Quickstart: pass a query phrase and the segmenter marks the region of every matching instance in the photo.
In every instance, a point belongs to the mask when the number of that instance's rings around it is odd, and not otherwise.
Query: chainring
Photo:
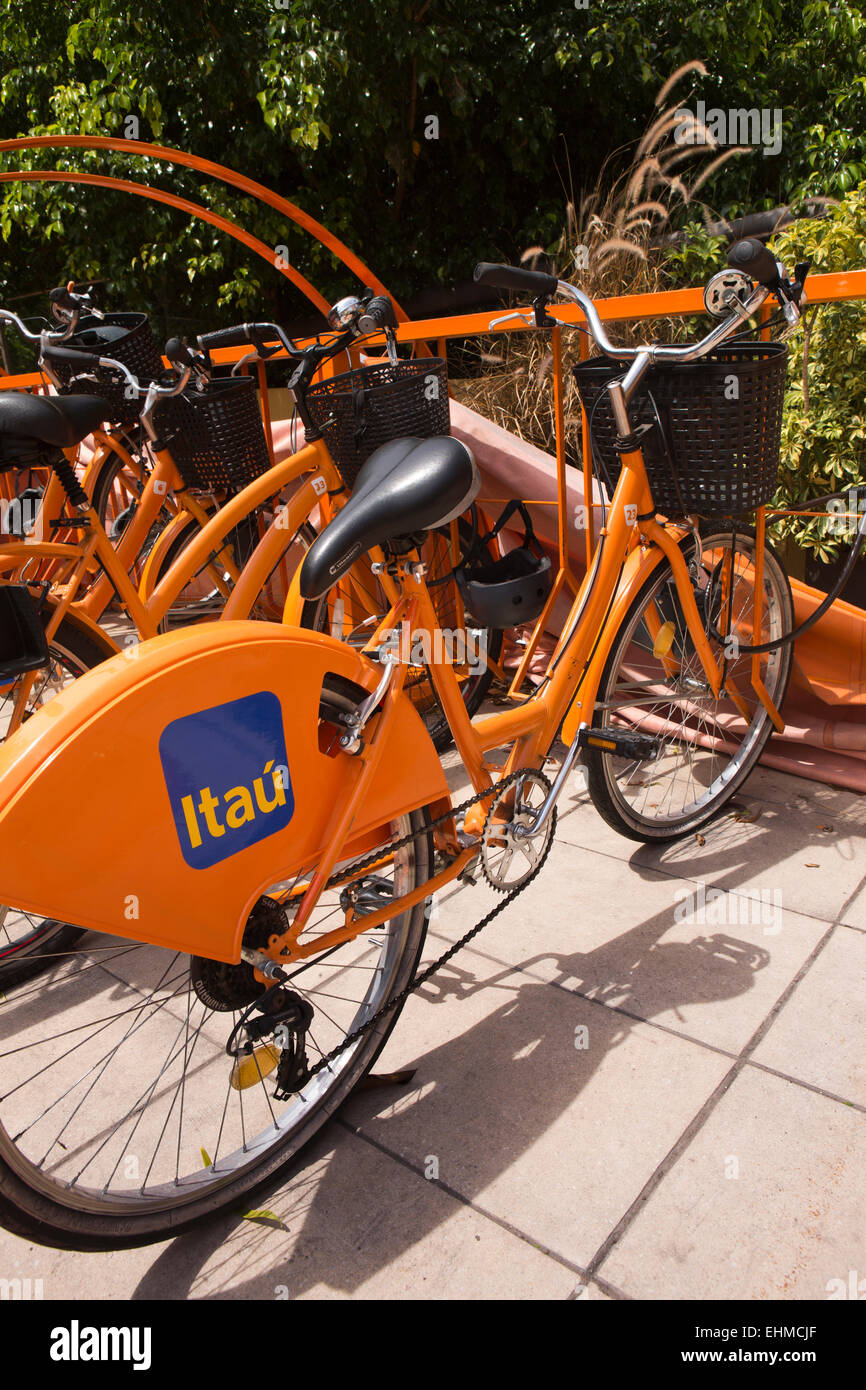
[[[510,893],[524,886],[544,863],[552,845],[556,824],[556,811],[554,807],[543,827],[532,836],[520,839],[514,835],[514,827],[528,825],[552,789],[552,784],[543,773],[528,769],[510,786],[494,798],[484,822],[480,862],[485,879],[497,892]],[[533,805],[529,799],[529,787],[537,788],[540,794]]]

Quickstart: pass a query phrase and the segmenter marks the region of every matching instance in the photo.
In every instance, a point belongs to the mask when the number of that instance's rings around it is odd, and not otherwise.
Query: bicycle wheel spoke
[[[722,690],[715,697],[690,637],[674,582],[664,576],[647,584],[646,598],[638,599],[617,640],[607,683],[599,691],[596,711],[620,727],[636,727],[658,740],[659,752],[655,760],[641,763],[611,755],[600,755],[607,770],[602,788],[589,772],[599,807],[616,825],[639,838],[656,838],[707,816],[725,801],[756,759],[771,730],[768,718],[752,687],[751,657],[711,642],[722,677]],[[727,572],[728,538],[709,543],[702,560],[707,612],[715,613],[714,623],[744,644],[751,643],[754,607],[753,541],[738,533],[736,563],[731,584],[722,594],[717,574]],[[783,614],[791,599],[775,560],[765,565],[764,600],[760,637],[763,642],[785,631]],[[776,652],[761,662],[761,674],[771,697],[778,701],[791,661]],[[673,622],[673,638],[664,657],[656,657],[652,632],[663,622]],[[744,704],[746,716],[726,691],[735,688]],[[655,612],[655,627],[648,619]]]
[[[0,1057],[0,1160],[81,1220],[128,1221],[134,1218],[172,1226],[175,1212],[202,1202],[224,1205],[240,1185],[252,1185],[259,1168],[275,1150],[289,1154],[326,1119],[372,1058],[388,1024],[342,1051],[297,1091],[279,1100],[278,1057],[286,1046],[313,1065],[331,1054],[361,1020],[373,1014],[408,981],[426,923],[421,905],[375,929],[298,962],[280,987],[299,994],[312,1011],[309,1026],[294,1039],[280,1039],[276,1026],[245,1041],[242,1019],[265,1018],[247,1004],[213,1009],[198,994],[200,977],[210,990],[231,979],[231,989],[250,989],[249,967],[214,966],[207,977],[191,972],[188,958],[141,944],[95,942],[90,952],[57,964],[45,989],[12,991],[1,1015],[13,1031]],[[426,835],[393,851],[391,840],[405,838],[409,822],[405,817],[386,830],[375,873],[391,880],[396,897],[416,885],[416,872],[427,874]],[[309,923],[314,938],[340,920],[339,889],[326,890]],[[310,865],[303,873],[271,890],[289,921],[302,896],[291,892],[310,879]],[[241,1027],[226,1052],[235,1024]]]

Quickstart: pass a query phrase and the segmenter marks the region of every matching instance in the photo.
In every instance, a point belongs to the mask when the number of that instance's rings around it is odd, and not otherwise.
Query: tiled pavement
[[[299,1166],[259,1198],[281,1224],[264,1226],[236,1216],[215,1220],[188,1236],[139,1251],[86,1255],[43,1250],[0,1232],[0,1278],[42,1278],[45,1297],[196,1299],[353,1298],[823,1299],[830,1281],[866,1276],[863,1193],[866,1164],[866,888],[866,801],[851,794],[759,769],[728,814],[703,835],[662,850],[639,846],[611,832],[577,791],[563,795],[557,843],[540,878],[407,1006],[376,1070],[416,1068],[411,1084],[358,1093],[317,1139]],[[443,896],[432,924],[426,957],[438,954],[489,907],[490,892],[482,886]]]

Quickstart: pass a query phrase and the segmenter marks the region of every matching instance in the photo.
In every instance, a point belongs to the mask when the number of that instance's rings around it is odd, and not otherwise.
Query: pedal
[[[581,747],[608,752],[620,757],[640,762],[654,760],[660,756],[663,742],[648,735],[616,728],[596,727],[585,727],[578,732],[578,740]]]

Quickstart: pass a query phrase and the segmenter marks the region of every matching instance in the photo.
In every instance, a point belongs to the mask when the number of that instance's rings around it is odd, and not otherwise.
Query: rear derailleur
[[[285,1102],[302,1090],[311,1074],[306,1049],[306,1038],[314,1016],[313,1006],[299,994],[278,984],[269,988],[246,1012],[232,1033],[226,1046],[226,1052],[236,1060],[231,1084],[237,1089],[244,1089],[262,1079],[273,1069],[276,1048],[279,1052],[276,1070],[274,1099]],[[238,1041],[242,1031],[245,1036],[243,1041]]]

